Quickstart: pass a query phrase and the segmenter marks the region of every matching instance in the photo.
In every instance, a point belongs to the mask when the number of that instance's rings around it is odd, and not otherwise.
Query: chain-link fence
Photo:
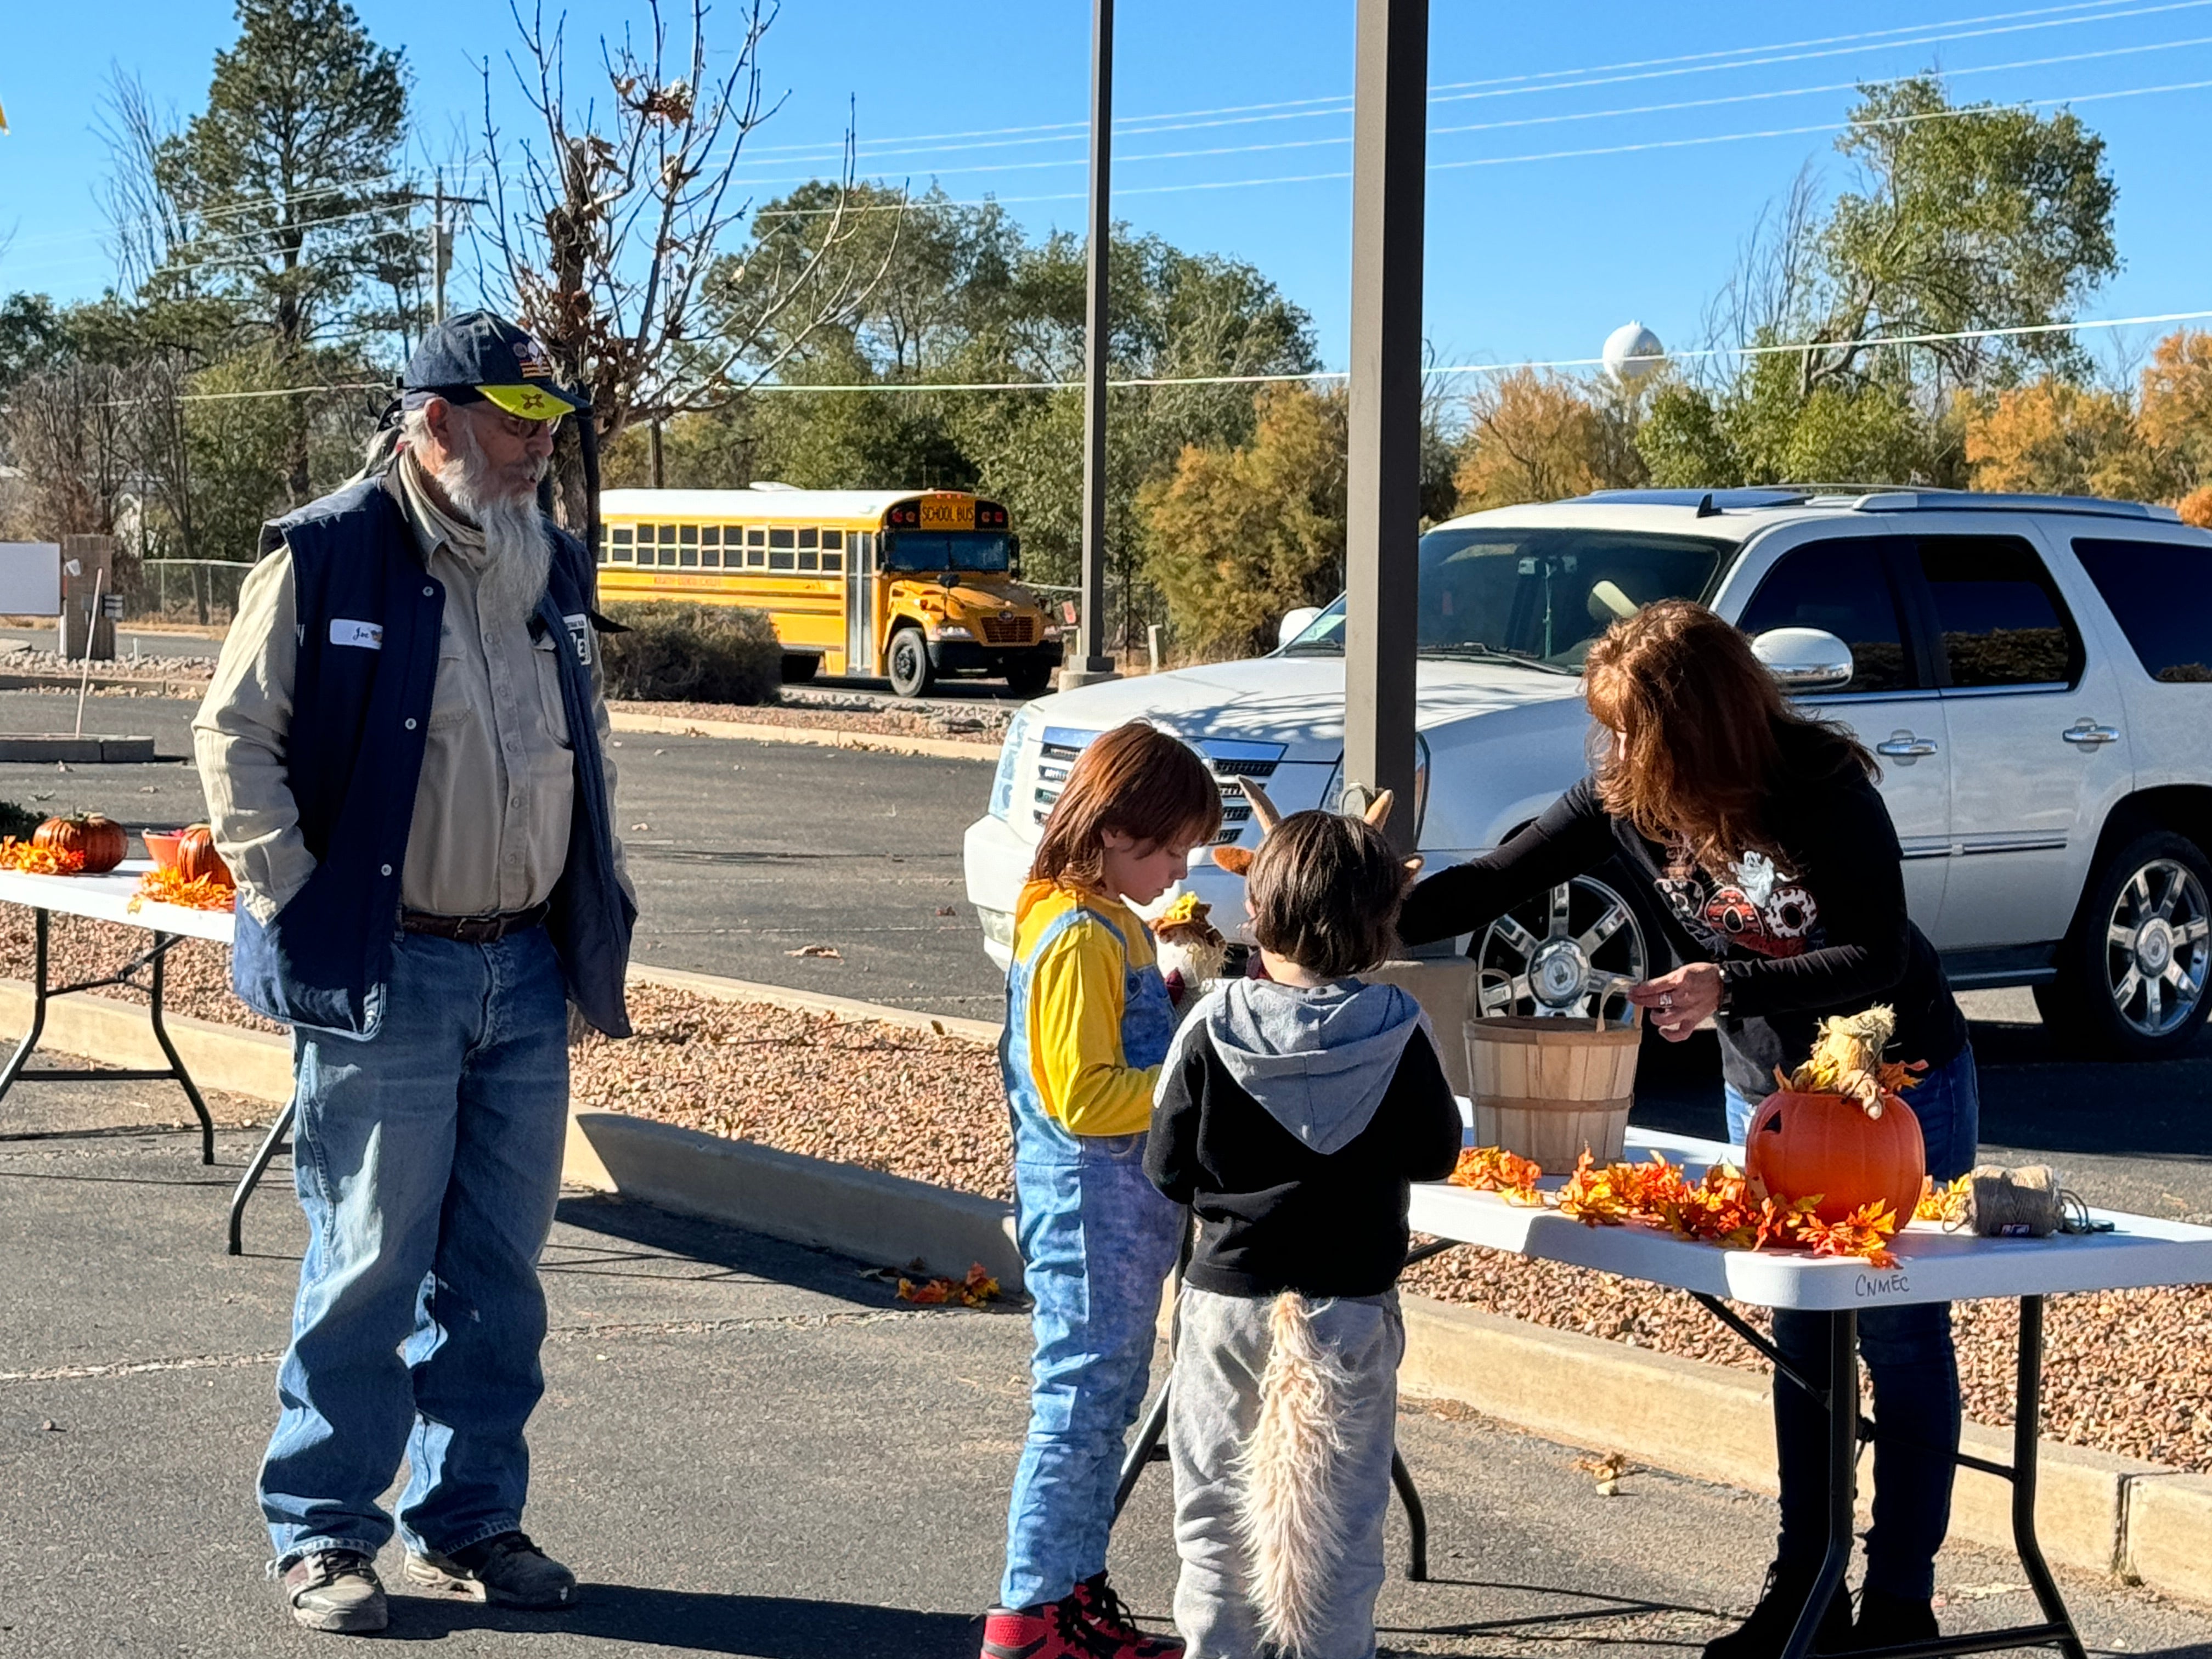
[[[152,559],[139,563],[136,580],[124,583],[125,621],[161,621],[216,626],[228,624],[235,612],[240,584],[253,565],[246,562],[187,559]]]

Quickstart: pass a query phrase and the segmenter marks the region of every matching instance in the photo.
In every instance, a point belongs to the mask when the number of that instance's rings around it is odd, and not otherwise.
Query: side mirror
[[[1278,648],[1286,646],[1305,631],[1322,612],[1322,607],[1305,606],[1294,609],[1285,615],[1279,627]]]
[[[1765,631],[1751,641],[1752,653],[1785,689],[1795,690],[1837,690],[1847,685],[1855,676],[1855,662],[1850,647],[1839,637],[1820,629],[1784,628]]]
[[[1022,574],[1022,565],[1020,540],[1018,535],[1011,534],[1006,538],[1008,554],[1008,568],[1010,575],[1018,578]]]

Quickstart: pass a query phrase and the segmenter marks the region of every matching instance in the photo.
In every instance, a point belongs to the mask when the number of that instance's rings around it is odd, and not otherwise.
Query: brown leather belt
[[[542,902],[526,910],[472,916],[450,916],[404,908],[400,920],[405,932],[426,934],[465,944],[485,945],[542,925],[550,915],[550,904]]]

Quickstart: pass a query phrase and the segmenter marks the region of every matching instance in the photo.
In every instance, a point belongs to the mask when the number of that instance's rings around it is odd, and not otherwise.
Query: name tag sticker
[[[383,629],[380,624],[356,620],[333,618],[330,625],[330,644],[380,651]]]
[[[571,635],[580,663],[588,668],[592,663],[591,648],[592,629],[587,614],[565,614],[562,619]]]

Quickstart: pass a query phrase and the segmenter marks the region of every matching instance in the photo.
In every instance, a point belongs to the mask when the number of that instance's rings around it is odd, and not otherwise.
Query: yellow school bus
[[[996,675],[1024,696],[1042,690],[1062,652],[1060,633],[1033,592],[1018,582],[1018,545],[1004,506],[962,491],[818,491],[757,485],[743,490],[610,489],[602,494],[599,586],[604,601],[672,599],[750,606],[769,613],[785,650],[786,678],[805,679],[816,673],[888,677],[900,696],[921,696],[939,675]]]

